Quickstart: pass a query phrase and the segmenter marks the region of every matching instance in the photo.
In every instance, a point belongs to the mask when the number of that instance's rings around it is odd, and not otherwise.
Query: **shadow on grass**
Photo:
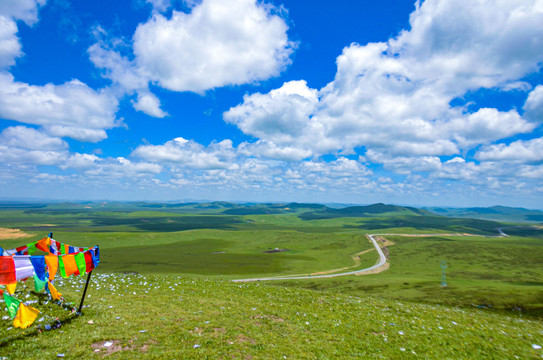
[[[65,310],[70,312],[56,317],[52,323],[35,325],[27,329],[22,329],[18,332],[12,335],[0,339],[0,348],[3,348],[9,345],[12,341],[30,338],[36,336],[44,331],[55,331],[71,323],[75,319],[81,315],[76,312],[77,309],[70,303],[62,303],[57,305]],[[43,305],[47,303],[48,295],[44,293],[38,293],[31,291],[30,293],[38,297],[39,304]],[[49,330],[45,330],[47,326],[49,326]]]

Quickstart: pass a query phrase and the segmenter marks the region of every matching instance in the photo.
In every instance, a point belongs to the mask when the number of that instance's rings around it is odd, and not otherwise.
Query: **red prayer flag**
[[[94,269],[94,263],[92,257],[92,256],[89,251],[84,252],[84,253],[86,264],[86,273],[88,273],[92,270]]]
[[[0,256],[0,284],[5,285],[10,284],[16,282],[16,277],[14,261],[11,256]]]

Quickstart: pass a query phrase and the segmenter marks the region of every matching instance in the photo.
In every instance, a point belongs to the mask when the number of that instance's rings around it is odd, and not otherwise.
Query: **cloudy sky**
[[[504,205],[543,209],[543,0],[382,0],[378,1],[222,0],[1,0],[0,7],[0,199],[133,200],[212,200],[374,203],[444,206],[473,206]]]

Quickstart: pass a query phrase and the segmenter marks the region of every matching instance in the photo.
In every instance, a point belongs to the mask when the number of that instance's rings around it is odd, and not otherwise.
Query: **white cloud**
[[[171,0],[146,0],[146,2],[152,5],[154,10],[161,12],[165,12],[167,10],[171,7]]]
[[[77,169],[79,170],[90,169],[96,166],[101,160],[100,158],[95,155],[91,154],[87,154],[75,153],[70,156],[65,163],[60,166],[63,169]]]
[[[10,74],[0,73],[0,117],[24,123],[43,126],[46,131],[53,135],[71,137],[77,140],[96,142],[104,139],[108,136],[105,131],[118,125],[115,116],[117,110],[118,102],[115,97],[105,91],[95,91],[79,81],[73,80],[61,85],[47,84],[43,86],[30,85],[25,83],[16,82]]]
[[[110,79],[129,91],[140,89],[147,89],[148,85],[148,81],[141,73],[134,63],[125,56],[111,48],[122,47],[128,47],[121,39],[111,39],[108,45],[103,39],[89,47],[88,52],[90,59],[97,68],[104,69],[104,77]],[[106,32],[102,29],[98,27],[95,31],[99,34]]]
[[[526,92],[531,90],[532,88],[531,84],[528,83],[523,81],[513,81],[503,85],[503,86],[499,89],[507,92],[516,91],[521,91]]]
[[[22,126],[7,127],[0,134],[0,161],[7,164],[12,163],[39,165],[58,165],[65,161],[68,156],[68,144],[59,138],[50,136],[42,131]]]
[[[318,102],[317,91],[307,87],[306,81],[292,81],[284,83],[282,87],[271,91],[267,94],[259,94],[245,95],[243,104],[233,107],[224,113],[224,119],[228,122],[236,125],[245,133],[261,139],[272,141],[279,144],[286,144],[293,143],[305,134],[312,131],[309,128],[311,124],[310,118]]]
[[[540,0],[519,0],[515,1],[501,0],[488,1],[456,0],[428,0],[423,3],[418,10],[412,13],[410,18],[411,30],[405,30],[394,40],[390,41],[390,52],[401,56],[402,62],[409,67],[413,79],[431,80],[443,92],[457,96],[463,94],[466,90],[484,87],[492,87],[504,82],[519,79],[528,73],[539,70],[543,48],[543,7]]]
[[[68,151],[40,150],[36,150],[14,147],[4,145],[0,144],[0,162],[8,163],[19,163],[35,165],[59,165],[68,157]]]
[[[190,91],[201,93],[209,89],[230,85],[238,85],[267,79],[280,73],[290,61],[289,57],[293,50],[293,44],[289,41],[286,33],[288,28],[284,20],[272,12],[272,5],[265,5],[253,0],[239,0],[226,2],[219,0],[204,0],[191,9],[190,14],[174,11],[170,20],[156,12],[147,23],[139,25],[134,35],[134,52],[136,56],[136,62],[147,78],[164,88],[175,91]]]
[[[287,146],[278,146],[274,143],[270,141],[264,141],[260,140],[253,143],[243,142],[238,147],[238,152],[243,155],[271,159],[287,161],[299,161],[309,157],[312,155],[311,151],[306,149]]]
[[[37,130],[33,128],[29,128],[24,126],[7,127],[0,134],[0,144],[14,148],[19,148],[31,150],[45,150],[47,151],[64,150],[68,148],[68,143],[57,137],[52,137],[42,131]]]
[[[457,118],[452,119],[443,127],[443,131],[456,140],[460,147],[464,148],[468,148],[478,144],[483,144],[522,133],[527,133],[535,129],[536,125],[525,120],[514,110],[507,112],[501,112],[493,108],[482,108],[476,112]]]
[[[194,169],[226,169],[238,166],[230,162],[235,156],[231,140],[225,140],[218,143],[212,143],[207,148],[193,141],[179,137],[167,142],[163,145],[141,145],[132,152],[132,156],[159,163],[165,163],[173,166],[188,167]]]
[[[153,117],[162,118],[168,115],[167,113],[160,109],[160,101],[155,95],[150,92],[138,92],[137,101],[133,103],[134,108],[139,111],[141,111]]]
[[[508,145],[504,144],[500,144],[490,145],[483,148],[475,155],[476,159],[483,161],[507,161],[527,163],[534,163],[543,162],[543,138],[537,138],[535,139],[526,141],[520,140],[514,142]]]
[[[528,85],[518,79],[539,69],[543,60],[543,0],[527,0],[517,1],[425,0],[410,17],[411,29],[403,31],[397,37],[386,42],[348,45],[337,59],[337,72],[334,80],[317,93],[302,81],[292,82],[299,91],[304,90],[306,95],[285,91],[286,83],[280,88],[265,94],[246,95],[242,104],[232,108],[224,114],[225,121],[236,125],[245,133],[258,139],[252,146],[256,154],[266,155],[258,148],[274,146],[276,154],[281,149],[300,149],[315,156],[331,153],[349,154],[359,146],[372,151],[371,158],[398,172],[439,170],[439,156],[448,156],[463,153],[478,146],[532,131],[537,127],[535,118],[540,119],[540,87],[536,88],[530,95],[525,107],[525,119],[516,110],[502,111],[491,108],[481,108],[472,112],[466,107],[451,107],[451,101],[479,88],[530,90]]]
[[[109,46],[105,41],[100,41],[89,48],[89,54],[92,62],[98,67],[107,70],[104,75],[128,90],[145,90],[134,104],[136,108],[152,116],[161,117],[166,114],[158,107],[158,99],[148,92],[148,82],[173,91],[190,91],[202,94],[207,90],[219,87],[252,83],[278,75],[289,63],[295,44],[289,41],[287,34],[288,27],[273,6],[253,0],[238,0],[225,2],[220,0],[205,0],[189,3],[191,10],[188,14],[174,10],[170,19],[156,11],[146,23],[139,25],[133,37],[133,51],[136,58],[132,61],[115,50],[115,46],[125,46],[124,42],[115,38]],[[171,5],[168,1],[156,0],[149,0],[157,11],[163,11]]]
[[[0,14],[17,20],[21,20],[29,25],[33,25],[38,19],[38,7],[43,6],[46,2],[46,0],[2,0],[0,3]]]
[[[529,95],[524,106],[525,114],[524,113],[525,118],[529,120],[539,124],[543,123],[543,85],[538,85]]]
[[[16,58],[22,55],[21,45],[17,36],[16,37],[17,30],[17,26],[15,21],[1,15],[0,16],[0,69],[5,68],[11,66],[15,64],[15,58]]]
[[[366,158],[373,163],[379,163],[383,164],[385,168],[400,174],[409,174],[413,172],[425,172],[430,173],[437,171],[441,168],[441,160],[436,156],[417,156],[413,157],[405,156],[392,156],[369,149],[366,154]]]

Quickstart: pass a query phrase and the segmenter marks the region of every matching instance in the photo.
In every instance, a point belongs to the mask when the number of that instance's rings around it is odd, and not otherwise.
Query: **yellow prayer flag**
[[[8,284],[6,285],[6,289],[9,294],[12,295],[14,294],[17,284],[17,282],[13,282],[15,283]]]
[[[48,288],[50,292],[52,297],[54,300],[58,300],[61,298],[62,294],[56,290],[56,288],[50,283],[52,282],[48,282]]]
[[[32,307],[25,305],[21,303],[16,316],[13,322],[14,327],[19,327],[23,329],[27,328],[33,323],[40,311]]]

